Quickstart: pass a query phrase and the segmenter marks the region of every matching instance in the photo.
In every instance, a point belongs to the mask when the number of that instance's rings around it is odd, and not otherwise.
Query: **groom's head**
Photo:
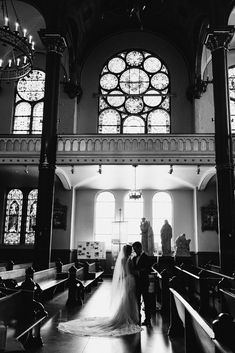
[[[132,246],[134,250],[138,257],[141,253],[142,251],[142,244],[138,241],[137,241],[133,243]]]

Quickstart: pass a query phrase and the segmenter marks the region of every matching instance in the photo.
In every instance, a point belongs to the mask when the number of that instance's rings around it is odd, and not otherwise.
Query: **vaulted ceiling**
[[[125,0],[19,0],[14,0],[18,4],[17,8],[21,16],[27,23],[28,27],[33,30],[36,40],[37,50],[43,49],[43,46],[39,39],[37,32],[42,28],[46,28],[50,31],[57,31],[66,37],[69,46],[70,60],[70,67],[75,66],[78,73],[83,62],[94,46],[108,36],[122,32],[131,31],[144,31],[153,33],[172,43],[181,53],[188,65],[189,73],[193,78],[195,72],[198,53],[202,50],[200,43],[203,37],[203,28],[206,29],[208,23],[212,26],[226,25],[230,14],[234,5],[234,0]]]

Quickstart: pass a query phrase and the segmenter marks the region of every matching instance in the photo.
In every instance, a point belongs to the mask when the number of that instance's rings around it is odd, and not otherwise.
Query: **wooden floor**
[[[65,292],[59,295],[45,305],[46,309],[49,313],[50,318],[43,326],[41,331],[44,344],[43,347],[33,352],[42,353],[119,353],[184,353],[183,344],[183,340],[170,340],[167,334],[169,324],[167,318],[164,319],[159,313],[154,314],[152,320],[152,328],[147,328],[143,326],[143,332],[123,337],[81,337],[58,331],[57,328],[58,322],[89,316],[108,316],[109,293],[110,289],[111,281],[105,279],[102,283],[98,284],[98,288],[94,289],[90,295],[86,295],[86,301],[83,307],[68,309],[65,305],[67,297],[67,293]]]

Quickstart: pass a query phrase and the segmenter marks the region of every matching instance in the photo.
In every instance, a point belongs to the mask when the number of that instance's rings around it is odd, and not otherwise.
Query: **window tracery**
[[[19,80],[17,84],[15,102],[15,108],[13,130],[13,134],[40,134],[42,131],[43,107],[44,92],[45,86],[45,73],[40,70],[32,70],[29,74]]]
[[[30,245],[34,244],[35,236],[36,217],[37,205],[37,196],[38,192],[37,189],[34,189],[29,192],[18,189],[12,189],[7,193],[7,198],[5,212],[5,222],[4,229],[3,244],[8,245],[16,245],[23,244]]]
[[[164,133],[170,133],[170,80],[167,68],[161,60],[149,52],[137,49],[119,53],[110,59],[103,68],[100,78],[99,103],[99,123],[98,132],[102,134],[115,133],[134,134],[145,133],[149,134]]]

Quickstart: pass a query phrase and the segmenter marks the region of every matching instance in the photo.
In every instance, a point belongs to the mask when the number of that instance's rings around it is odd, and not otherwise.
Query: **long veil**
[[[114,269],[111,292],[109,317],[93,317],[81,318],[74,320],[59,323],[58,328],[61,331],[81,336],[118,336],[134,334],[140,332],[141,328],[138,324],[138,312],[135,291],[134,277],[130,274],[129,265],[129,259],[126,253],[128,247],[124,246],[119,253]]]
[[[126,277],[128,269],[127,270],[125,253],[126,249],[126,248],[125,244],[121,249],[118,255],[115,265],[113,275],[111,290],[110,307],[110,309],[111,315],[115,315],[116,312],[120,306],[120,302],[121,302],[126,291]]]

